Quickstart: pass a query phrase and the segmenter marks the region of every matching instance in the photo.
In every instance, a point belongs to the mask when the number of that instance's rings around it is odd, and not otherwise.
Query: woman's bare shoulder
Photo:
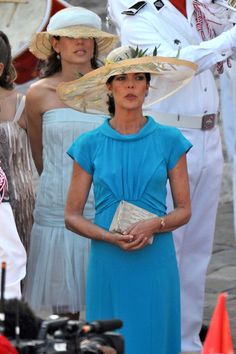
[[[56,93],[56,88],[58,83],[56,79],[53,77],[49,77],[51,78],[47,78],[41,79],[31,85],[26,94],[26,104],[27,106],[31,106],[30,110],[34,109],[38,111],[42,114],[47,111],[54,108],[61,107],[63,104],[59,99]],[[34,107],[36,108],[32,108],[32,106]]]
[[[26,96],[35,97],[33,96],[40,97],[38,96],[43,96],[49,91],[53,84],[53,82],[52,80],[48,78],[43,78],[45,79],[41,79],[31,84],[26,93]]]

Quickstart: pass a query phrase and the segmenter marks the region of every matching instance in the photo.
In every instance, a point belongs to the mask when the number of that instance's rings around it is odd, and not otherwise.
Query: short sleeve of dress
[[[180,131],[179,129],[172,127],[166,127],[166,130],[164,135],[165,137],[165,153],[167,164],[168,170],[170,170],[174,168],[178,161],[184,153],[186,153],[191,149],[192,145],[183,135]]]
[[[92,158],[91,154],[92,148],[91,144],[93,140],[91,138],[89,133],[84,133],[74,141],[67,151],[67,154],[76,162],[88,173],[91,175],[93,174],[93,167]]]

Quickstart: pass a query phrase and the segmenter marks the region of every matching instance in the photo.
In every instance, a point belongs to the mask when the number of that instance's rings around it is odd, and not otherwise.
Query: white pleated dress
[[[90,244],[88,239],[75,234],[65,228],[64,219],[64,209],[73,166],[72,162],[66,152],[73,141],[82,133],[94,129],[104,121],[104,116],[86,114],[67,108],[48,110],[43,116],[43,161],[44,167],[38,184],[34,217],[34,222],[32,230],[27,272],[27,279],[24,297],[34,311],[47,311],[61,313],[75,313],[84,309],[85,301],[85,281],[88,255]],[[83,214],[92,221],[94,217],[94,206],[93,195],[90,195]]]

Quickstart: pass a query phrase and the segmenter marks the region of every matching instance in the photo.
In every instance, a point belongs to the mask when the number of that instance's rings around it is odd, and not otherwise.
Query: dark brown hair
[[[4,66],[4,68],[1,76],[0,77],[0,86],[6,89],[10,90],[14,88],[14,82],[16,78],[16,71],[14,66],[12,62],[11,51],[11,47],[8,38],[4,32],[0,31],[0,61]]]

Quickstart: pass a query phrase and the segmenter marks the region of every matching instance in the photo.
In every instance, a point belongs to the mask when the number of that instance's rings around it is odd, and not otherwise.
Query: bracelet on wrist
[[[164,229],[166,225],[166,223],[164,217],[160,217],[160,230]]]

